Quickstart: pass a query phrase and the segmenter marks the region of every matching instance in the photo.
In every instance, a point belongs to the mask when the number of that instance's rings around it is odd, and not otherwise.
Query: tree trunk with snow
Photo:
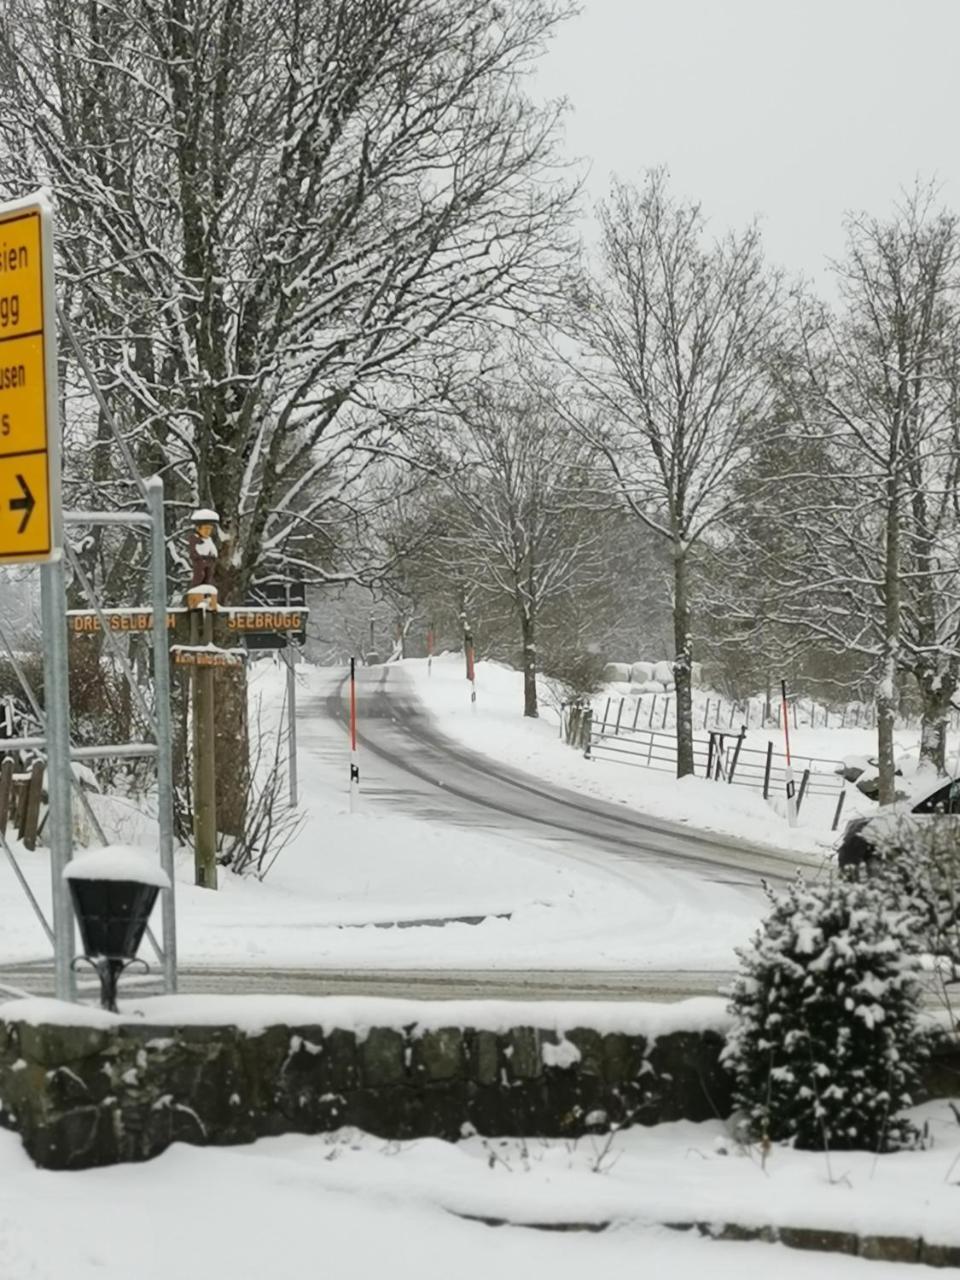
[[[677,778],[694,774],[694,752],[692,718],[692,641],[690,631],[690,611],[687,555],[682,545],[676,542],[673,555],[674,585],[674,605],[673,612],[675,657],[673,666],[676,697],[676,724]]]
[[[958,672],[956,663],[951,663],[946,670],[938,670],[926,664],[921,664],[914,671],[920,693],[922,712],[920,754],[920,762],[929,762],[941,776],[947,772],[946,755],[948,720],[958,686]]]
[[[585,407],[578,425],[610,468],[625,507],[660,539],[672,558],[678,777],[694,772],[692,717],[691,561],[736,503],[734,480],[763,438],[774,436],[771,352],[781,346],[783,310],[779,278],[765,267],[758,227],[710,240],[700,207],[671,198],[664,172],[653,171],[639,190],[618,182],[600,211],[601,243],[596,275],[580,291],[570,323],[583,349],[569,366],[579,392],[557,396],[557,412],[570,414],[569,403]]]
[[[899,448],[895,434],[890,448],[893,455],[888,492],[885,535],[883,656],[876,696],[877,713],[879,787],[878,801],[882,805],[893,803],[896,791],[895,778],[894,730],[898,704],[897,676],[899,653],[901,601],[900,590],[900,519],[896,456]]]
[[[521,613],[522,654],[524,689],[524,717],[538,718],[537,675],[537,658],[535,638],[535,625],[532,609],[528,606]]]

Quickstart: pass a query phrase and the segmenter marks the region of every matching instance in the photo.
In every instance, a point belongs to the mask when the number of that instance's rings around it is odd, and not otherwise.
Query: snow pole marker
[[[428,676],[432,675],[432,662],[434,639],[434,633],[432,628],[426,632],[427,664]]]
[[[356,692],[356,659],[351,656],[350,665],[350,766],[349,770],[350,788],[350,812],[356,812],[358,807],[360,779],[357,746],[357,715]]]
[[[785,784],[787,804],[787,813],[789,825],[794,828],[797,824],[796,786],[792,766],[789,736],[789,724],[787,690],[786,681],[782,679],[781,684],[783,714],[782,718],[785,740],[786,765],[785,772]]]
[[[467,678],[471,686],[471,710],[476,713],[476,692],[475,669],[475,657],[473,644],[471,642],[467,647],[466,663],[467,669]]]

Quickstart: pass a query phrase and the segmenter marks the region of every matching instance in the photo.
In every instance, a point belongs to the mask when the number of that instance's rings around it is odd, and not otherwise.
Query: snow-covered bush
[[[772,907],[750,947],[740,950],[741,972],[734,984],[731,1008],[737,1018],[723,1057],[735,1080],[735,1098],[755,1139],[792,1140],[801,1148],[888,1150],[911,1141],[915,1132],[901,1111],[911,1105],[919,1067],[929,1049],[919,1023],[918,940],[914,915],[895,906],[882,880],[854,882],[836,879],[806,885],[800,876],[782,895],[766,889]]]
[[[889,823],[875,823],[875,858],[865,867],[856,869],[856,874],[880,879],[887,884],[889,895],[914,913],[923,951],[930,957],[931,982],[939,999],[953,1015],[950,1021],[960,1027],[960,838],[960,815],[948,814],[925,816],[906,814]]]

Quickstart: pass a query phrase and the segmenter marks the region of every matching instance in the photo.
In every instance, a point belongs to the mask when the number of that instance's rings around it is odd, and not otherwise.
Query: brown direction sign
[[[224,668],[243,666],[247,656],[245,651],[239,649],[227,650],[205,647],[173,646],[172,651],[175,665],[179,666]]]
[[[57,556],[61,538],[59,432],[57,428],[57,363],[53,288],[52,217],[47,203],[39,196],[0,205],[0,563],[44,562]]]
[[[303,630],[309,613],[308,608],[240,608],[222,607],[214,616],[217,626],[222,625],[228,633],[235,635],[260,633],[297,632]],[[101,613],[111,631],[144,632],[153,630],[153,611],[149,609],[126,608],[122,609],[105,609],[99,612],[91,610],[68,610],[68,627],[73,634],[92,634],[102,631]],[[186,617],[189,611],[181,607],[167,610],[166,623],[168,631],[175,629],[179,620]]]
[[[308,614],[307,608],[268,607],[258,608],[223,608],[218,611],[218,617],[224,617],[228,631],[241,633],[294,632],[303,630]]]
[[[137,632],[153,631],[153,611],[148,609],[102,610],[110,631]],[[69,630],[76,634],[98,633],[102,630],[100,617],[95,611],[79,610],[68,611],[67,617]],[[185,610],[172,609],[167,612],[166,620],[167,630],[175,629],[178,617],[186,614]]]

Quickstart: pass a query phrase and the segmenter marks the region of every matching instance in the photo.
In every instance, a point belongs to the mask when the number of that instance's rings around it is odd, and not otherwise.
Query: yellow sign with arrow
[[[57,429],[57,379],[51,212],[42,197],[35,197],[0,205],[0,564],[46,561],[58,555],[61,537],[59,433]]]

